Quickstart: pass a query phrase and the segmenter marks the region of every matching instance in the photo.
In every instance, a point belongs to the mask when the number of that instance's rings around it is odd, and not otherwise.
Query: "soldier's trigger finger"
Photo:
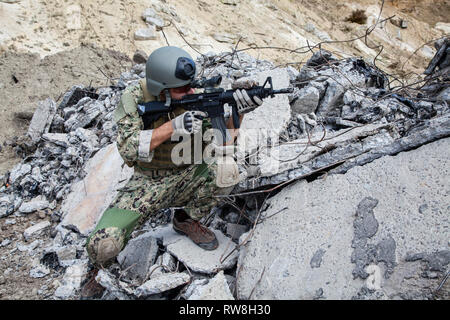
[[[235,91],[237,97],[239,101],[243,107],[247,107],[247,104],[243,96],[243,93],[242,92],[246,90],[242,90],[238,89],[237,91],[236,89],[236,93]]]
[[[263,103],[262,99],[258,96],[254,96],[253,99],[256,104],[260,106],[263,104]]]
[[[242,92],[243,98],[250,107],[254,107],[255,105],[255,104],[248,94],[246,90],[242,90]]]
[[[207,114],[201,111],[193,111],[192,113],[195,118],[202,120],[207,117]]]

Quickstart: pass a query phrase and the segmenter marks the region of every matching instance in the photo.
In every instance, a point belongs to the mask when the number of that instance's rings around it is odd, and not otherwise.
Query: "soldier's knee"
[[[95,265],[104,266],[112,262],[114,259],[120,252],[124,246],[125,240],[125,230],[122,230],[116,227],[110,227],[101,229],[92,234],[88,239],[86,244],[86,248],[90,259]]]

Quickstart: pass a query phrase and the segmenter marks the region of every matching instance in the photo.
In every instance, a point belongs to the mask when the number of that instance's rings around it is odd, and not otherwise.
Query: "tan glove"
[[[203,119],[207,116],[206,113],[199,111],[188,111],[178,116],[172,120],[172,126],[174,131],[173,134],[178,134],[182,135],[191,134],[195,134],[201,131]]]
[[[252,100],[245,89],[250,89],[255,86],[258,86],[258,82],[254,80],[238,80],[232,84],[232,90],[236,90],[233,96],[236,102],[239,114],[244,114],[250,112],[258,107],[264,103],[261,98],[255,95]]]

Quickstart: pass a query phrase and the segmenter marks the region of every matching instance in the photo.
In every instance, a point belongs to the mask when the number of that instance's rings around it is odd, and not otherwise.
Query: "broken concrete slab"
[[[227,235],[231,237],[234,241],[235,240],[239,239],[240,236],[247,231],[248,227],[245,225],[238,224],[232,223],[227,223],[226,228],[227,228],[226,231]]]
[[[74,296],[81,286],[82,280],[84,279],[87,272],[88,260],[83,260],[76,264],[68,267],[66,270],[60,286],[56,290],[54,294],[56,298],[65,300],[70,298]]]
[[[236,244],[231,239],[225,236],[219,230],[212,230],[215,234],[219,244],[218,248],[211,251],[207,251],[201,248],[185,236],[179,235],[170,235],[170,243],[164,238],[164,245],[169,253],[176,257],[180,261],[186,265],[191,271],[208,274],[216,273],[220,270],[230,269],[236,264],[238,253],[236,249]]]
[[[28,129],[27,135],[29,136],[34,143],[38,142],[43,134],[48,133],[53,118],[56,112],[56,103],[51,98],[47,98],[46,100],[38,102],[37,110],[34,113]]]
[[[39,196],[27,202],[23,202],[19,208],[19,212],[24,213],[30,213],[34,212],[38,210],[42,210],[47,208],[51,205],[50,204],[46,199],[45,201],[45,197],[43,197]]]
[[[122,270],[127,270],[124,277],[128,279],[136,279],[143,281],[149,272],[150,268],[154,263],[158,252],[158,247],[156,239],[148,235],[144,234],[130,240],[125,247],[120,253],[117,258]]]
[[[140,298],[142,298],[157,294],[173,289],[177,287],[185,284],[189,282],[191,278],[189,274],[185,273],[166,273],[168,274],[163,274],[153,279],[149,280],[140,286],[135,290],[135,295]]]
[[[75,226],[81,234],[88,235],[93,229],[103,213],[117,194],[117,190],[128,182],[133,173],[133,169],[123,164],[123,160],[118,151],[115,142],[97,152],[94,157],[90,159],[86,165],[85,170],[87,174],[83,180],[73,184],[71,187],[71,191],[61,205],[62,219],[61,226]]]
[[[41,278],[45,277],[50,274],[50,269],[44,265],[40,264],[39,262],[35,261],[32,266],[30,270],[29,276],[33,278]]]
[[[295,93],[294,98],[292,102],[291,108],[293,113],[303,113],[307,114],[313,112],[315,112],[320,100],[320,94],[319,90],[315,87],[310,85],[301,89]]]
[[[105,288],[108,293],[115,298],[121,300],[129,300],[133,293],[133,291],[128,285],[128,284],[115,278],[114,276],[107,271],[100,269],[95,279],[101,286]]]
[[[280,94],[272,98],[265,99],[263,104],[252,112],[246,114],[242,122],[237,141],[237,148],[242,153],[252,153],[260,145],[266,145],[267,138],[277,139],[282,131],[286,129],[291,116],[291,109],[289,103],[288,95]],[[290,81],[289,74],[286,68],[278,68],[258,73],[251,77],[261,85],[263,84],[268,76],[271,76],[274,89],[289,88]],[[239,80],[244,80],[247,78],[242,78]]]
[[[262,212],[262,217],[271,215],[286,207],[284,211],[269,218],[258,225],[250,242],[242,248],[237,268],[241,271],[237,281],[239,299],[248,299],[253,289],[252,299],[314,299],[320,288],[323,299],[382,298],[405,298],[412,289],[417,297],[429,296],[429,288],[436,288],[439,284],[436,278],[423,281],[421,268],[411,269],[416,280],[409,282],[403,270],[412,262],[405,261],[413,253],[429,253],[447,250],[450,236],[448,214],[450,183],[450,139],[446,138],[424,145],[414,150],[401,153],[395,156],[386,156],[360,167],[354,167],[342,175],[328,175],[326,179],[308,183],[303,180],[288,186],[268,201],[268,209]],[[367,230],[364,237],[365,246],[351,247],[355,236],[354,224],[359,204],[368,197],[377,201],[376,206],[367,207],[367,214],[372,209],[379,228],[366,226],[365,221],[374,226],[374,219],[363,219],[360,230]],[[357,260],[371,262],[365,266],[366,279],[354,278],[353,271]],[[367,287],[379,285],[378,294],[371,296]],[[425,215],[419,209],[425,202],[430,208]],[[317,259],[320,248],[325,251],[320,260],[320,267]],[[360,260],[371,254],[374,260]],[[379,271],[374,270],[370,265],[375,265]]]
[[[157,39],[156,28],[156,27],[152,25],[146,28],[142,28],[137,30],[136,31],[134,34],[134,39],[137,40],[142,41],[149,40],[153,40]]]
[[[364,153],[377,146],[372,139],[382,146],[393,142],[392,134],[383,133],[383,131],[393,132],[392,126],[388,124],[369,124],[367,125],[361,125],[350,130],[344,129],[328,133],[321,131],[317,131],[310,135],[310,139],[306,138],[297,139],[284,144],[260,150],[258,154],[258,158],[256,162],[259,168],[257,182],[265,181],[263,177],[274,177],[269,179],[268,184],[276,182],[282,182],[294,177],[289,170],[298,171],[312,169],[314,162],[324,164],[325,161],[319,162],[321,155],[324,157],[334,155],[328,159],[330,164],[343,159],[337,157],[338,153],[345,157]],[[238,185],[243,189],[256,182],[249,178],[247,181],[243,181]],[[365,141],[362,143],[358,142],[350,151],[350,148],[355,141]],[[347,151],[344,152],[337,152],[341,147]],[[331,150],[327,153],[323,154],[322,150]],[[286,175],[281,177],[284,171]],[[313,144],[308,142],[313,140]]]
[[[234,298],[230,291],[227,281],[222,270],[215,277],[209,280],[207,284],[198,285],[193,289],[191,294],[188,298],[188,300],[234,300]]]
[[[47,230],[51,225],[50,221],[45,221],[38,223],[30,227],[25,230],[23,235],[25,240],[27,241],[30,240],[31,237],[39,234],[45,230]]]
[[[166,224],[168,225],[158,227],[145,233],[161,240],[169,253],[175,257],[181,262],[185,264],[191,271],[208,274],[216,273],[220,270],[223,270],[231,268],[236,264],[238,254],[237,250],[233,251],[237,245],[233,241],[218,230],[212,229],[216,236],[219,243],[219,245],[217,249],[210,251],[204,250],[196,245],[188,238],[175,232],[173,229],[172,224]],[[226,259],[224,258],[228,255],[230,256]]]
[[[446,114],[421,122],[407,135],[400,137],[398,133],[400,129],[395,124],[383,123],[365,125],[342,130],[339,134],[335,133],[318,143],[321,147],[328,146],[324,149],[314,149],[317,147],[308,144],[307,139],[299,139],[271,148],[261,149],[255,162],[258,166],[257,177],[248,176],[246,180],[242,181],[234,188],[233,193],[268,185],[278,184],[293,179],[313,173],[317,170],[323,170],[340,164],[337,168],[331,169],[328,173],[344,173],[354,166],[363,165],[381,157],[385,155],[393,155],[416,148],[427,143],[450,136],[450,114]],[[323,133],[317,132],[311,136],[311,141],[319,141]],[[325,154],[320,150],[328,150]],[[335,139],[335,143],[329,143]]]

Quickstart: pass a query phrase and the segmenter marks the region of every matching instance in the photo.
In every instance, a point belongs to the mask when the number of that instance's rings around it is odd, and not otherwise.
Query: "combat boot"
[[[181,209],[177,209],[174,213],[173,222],[173,228],[177,233],[185,235],[191,239],[194,243],[205,250],[215,250],[218,246],[218,241],[214,233],[204,226],[198,222],[189,217],[185,211]]]

